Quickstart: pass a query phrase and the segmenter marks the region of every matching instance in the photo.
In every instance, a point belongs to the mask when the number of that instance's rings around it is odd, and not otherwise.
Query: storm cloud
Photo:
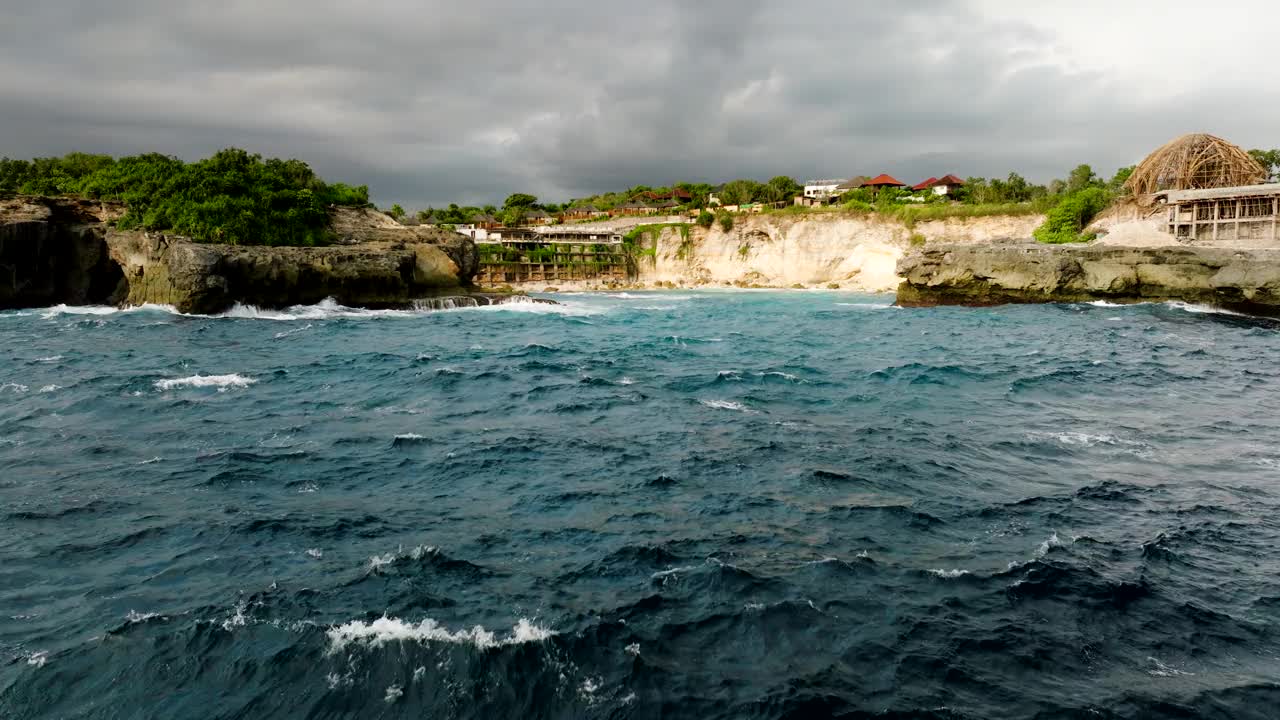
[[[1084,2],[1077,16],[1044,20],[1026,3],[921,1],[903,3],[735,1],[544,3],[291,0],[230,0],[194,3],[170,0],[52,0],[40,3],[0,1],[0,155],[27,157],[79,150],[122,154],[155,150],[193,160],[226,146],[309,161],[327,179],[369,184],[376,201],[411,206],[495,202],[518,190],[556,201],[637,184],[793,175],[798,178],[890,172],[910,181],[937,174],[1004,175],[1013,169],[1042,182],[1084,161],[1107,173],[1181,132],[1212,131],[1248,146],[1279,146],[1280,87],[1273,69],[1210,77],[1162,70],[1156,63],[1186,53],[1157,43],[1180,24],[1176,4],[1132,22],[1130,56],[1090,44],[1090,11],[1101,25],[1119,21]],[[1278,14],[1266,3],[1243,3],[1261,22]],[[1189,52],[1212,55],[1211,41],[1198,39]]]

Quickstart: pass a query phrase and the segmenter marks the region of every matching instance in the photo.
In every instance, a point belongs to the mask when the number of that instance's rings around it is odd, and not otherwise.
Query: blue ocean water
[[[886,297],[814,292],[672,292],[557,296],[563,306],[522,305],[421,313],[351,311],[333,305],[205,318],[164,311],[60,308],[0,313],[0,718],[329,718],[1278,717],[1280,701],[1280,332],[1274,323],[1176,305],[896,309]]]

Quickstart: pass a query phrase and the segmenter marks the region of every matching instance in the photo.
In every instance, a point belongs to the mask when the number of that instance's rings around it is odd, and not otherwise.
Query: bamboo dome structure
[[[1140,199],[1165,190],[1192,190],[1253,185],[1266,179],[1267,173],[1249,154],[1239,147],[1213,135],[1205,134],[1188,134],[1177,138],[1154,151],[1137,166],[1125,185]]]

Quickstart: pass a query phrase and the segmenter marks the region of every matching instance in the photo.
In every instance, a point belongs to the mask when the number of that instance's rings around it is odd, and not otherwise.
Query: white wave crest
[[[275,334],[273,339],[281,339],[312,329],[313,325],[309,323],[304,326],[281,332]]]
[[[357,620],[330,629],[327,633],[330,641],[329,653],[336,653],[353,644],[376,648],[394,642],[437,642],[472,645],[482,650],[544,641],[553,636],[555,632],[539,626],[522,617],[505,637],[501,637],[479,625],[466,629],[451,631],[432,618],[427,618],[416,624],[406,622],[399,619],[385,616],[368,623]]]
[[[378,573],[385,567],[393,564],[402,559],[420,560],[426,557],[440,553],[438,547],[429,545],[419,545],[406,551],[402,545],[394,552],[370,557],[368,567],[369,573]]]
[[[1046,540],[1041,543],[1036,552],[1036,557],[1042,558],[1048,554],[1053,547],[1063,547],[1064,545],[1055,530]]]
[[[1190,676],[1196,674],[1171,667],[1157,658],[1148,656],[1147,660],[1152,662],[1156,666],[1152,669],[1148,670],[1148,674],[1155,677],[1169,677]]]
[[[751,414],[757,413],[738,402],[723,400],[711,399],[709,400],[699,400],[700,404],[708,408],[729,410]]]
[[[16,393],[24,393],[28,391],[28,386],[17,383],[10,382],[8,383],[0,384],[0,392],[9,391]]]
[[[47,664],[48,660],[48,651],[37,651],[30,654],[27,658],[27,664],[32,667],[41,668]]]
[[[876,304],[878,303],[835,303],[836,306],[852,308],[862,310],[881,310],[892,309],[894,306],[890,303]]]
[[[1242,317],[1251,317],[1246,314],[1212,306],[1195,304],[1178,301],[1170,301],[1165,303],[1165,305],[1172,308],[1195,314],[1215,314]]]
[[[149,613],[140,613],[131,609],[126,615],[125,619],[128,623],[133,624],[144,623],[153,619],[163,617],[158,613],[151,612]]]
[[[181,314],[173,305],[157,304],[147,304],[122,308],[111,306],[71,306],[64,304],[60,304],[43,309],[41,317],[45,319],[51,319],[61,315],[74,315],[105,316],[123,313],[150,312],[160,312],[177,315]]]
[[[930,569],[928,572],[940,578],[949,579],[953,579],[972,574],[968,570],[956,569]]]
[[[799,384],[807,384],[807,381],[804,380],[795,375],[789,373],[778,371],[772,371],[757,373],[758,377],[777,377],[787,381]]]
[[[1026,435],[1028,439],[1039,442],[1051,440],[1068,447],[1099,448],[1109,449],[1113,452],[1129,453],[1144,458],[1148,457],[1153,453],[1150,445],[1140,441],[1127,439],[1108,433],[1100,433],[1094,434],[1082,432],[1033,432]]]
[[[154,385],[159,391],[167,391],[180,388],[197,388],[214,387],[222,391],[231,388],[245,388],[257,382],[257,379],[245,377],[238,374],[228,374],[226,375],[203,376],[199,375],[182,378],[167,379],[156,381]]]

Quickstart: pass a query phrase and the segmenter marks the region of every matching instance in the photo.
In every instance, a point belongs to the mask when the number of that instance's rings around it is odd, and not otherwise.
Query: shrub
[[[917,232],[912,234],[909,238],[909,244],[914,247],[920,247],[925,245],[928,239],[922,234]]]
[[[1110,195],[1104,188],[1090,187],[1065,196],[1048,214],[1045,223],[1034,231],[1034,236],[1039,242],[1056,244],[1061,243],[1085,242],[1091,239],[1080,235],[1084,228],[1099,213],[1106,208],[1110,201]]]
[[[717,217],[717,221],[724,232],[730,232],[734,226],[733,216],[727,212],[720,212]]]
[[[698,225],[704,228],[710,228],[714,221],[714,216],[711,212],[704,209],[699,214],[696,221]]]

